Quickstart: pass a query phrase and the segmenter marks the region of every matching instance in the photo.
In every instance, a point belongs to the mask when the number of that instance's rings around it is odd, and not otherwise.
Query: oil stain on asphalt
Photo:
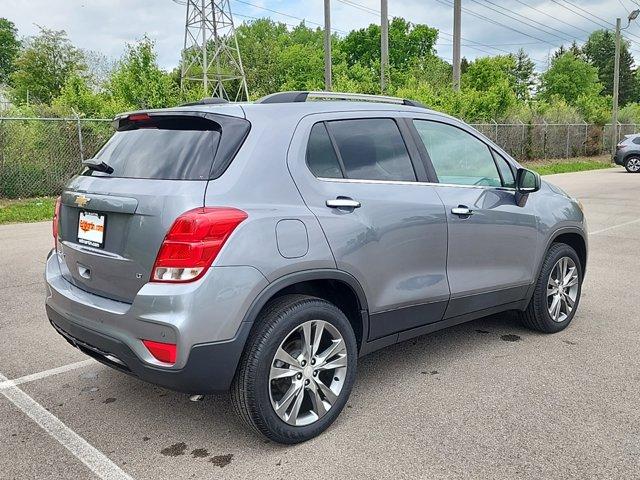
[[[503,341],[512,342],[516,342],[521,341],[521,337],[517,335],[513,334],[507,334],[505,335],[501,335],[501,337],[500,337]]]
[[[165,456],[174,457],[185,455],[188,446],[183,442],[179,442],[164,448],[159,452]],[[233,454],[225,454],[213,456],[209,459],[209,462],[218,467],[222,468],[230,464],[233,458]],[[197,448],[189,452],[193,458],[205,458],[209,456],[209,452],[204,448]]]
[[[191,455],[195,458],[204,458],[208,456],[209,454],[207,450],[203,448],[198,448],[191,451]]]
[[[212,457],[209,461],[215,465],[218,466],[222,468],[230,464],[233,458],[233,454],[227,454],[223,455],[219,455]]]
[[[160,453],[166,456],[170,456],[174,457],[179,456],[184,454],[187,447],[184,442],[180,442],[164,448],[163,448]]]

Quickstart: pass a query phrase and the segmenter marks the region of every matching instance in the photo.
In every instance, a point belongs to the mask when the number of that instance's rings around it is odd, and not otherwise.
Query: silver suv
[[[73,345],[102,363],[147,381],[194,395],[230,390],[235,408],[248,425],[277,442],[297,443],[318,435],[334,421],[346,403],[355,380],[358,357],[397,342],[502,311],[516,310],[527,327],[552,334],[568,326],[578,307],[587,258],[586,224],[580,203],[520,165],[496,145],[464,123],[408,100],[318,92],[283,92],[246,104],[227,104],[213,99],[177,108],[122,114],[115,119],[116,133],[67,185],[57,204],[53,225],[55,247],[46,261],[47,313],[53,327]]]

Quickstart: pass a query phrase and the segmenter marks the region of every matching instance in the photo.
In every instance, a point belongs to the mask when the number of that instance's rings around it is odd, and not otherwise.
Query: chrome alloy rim
[[[552,320],[559,323],[565,321],[571,313],[575,305],[577,299],[579,286],[578,270],[574,260],[569,257],[563,257],[556,262],[551,272],[548,280],[547,293],[547,301],[548,311]]]
[[[636,158],[632,158],[627,161],[627,166],[630,171],[636,172],[640,170],[640,159]]]
[[[319,320],[312,320],[299,325],[290,332],[278,348],[271,363],[269,378],[269,392],[272,407],[281,420],[290,425],[297,426],[309,425],[323,417],[333,406],[337,400],[344,385],[347,369],[347,350],[345,342],[339,331],[330,323]]]

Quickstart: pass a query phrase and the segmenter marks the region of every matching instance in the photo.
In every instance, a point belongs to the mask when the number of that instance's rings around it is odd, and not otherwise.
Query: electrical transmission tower
[[[182,55],[181,84],[183,89],[191,82],[197,82],[202,84],[205,95],[222,98],[232,101],[248,100],[248,91],[245,74],[237,41],[229,0],[174,0],[174,2],[186,6],[186,14],[184,44]]]

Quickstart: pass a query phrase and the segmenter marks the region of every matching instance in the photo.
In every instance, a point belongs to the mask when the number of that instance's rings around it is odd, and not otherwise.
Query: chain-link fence
[[[0,117],[0,197],[12,198],[41,196],[58,194],[67,180],[79,171],[82,159],[92,157],[112,133],[112,126],[109,119],[49,118],[18,118]],[[602,126],[586,124],[554,124],[550,123],[532,124],[519,122],[508,124],[489,123],[472,125],[477,129],[498,144],[514,157],[521,160],[556,158],[566,158],[607,154],[611,149],[611,125]],[[619,126],[618,137],[637,132],[638,124],[624,124]]]
[[[610,123],[604,126],[584,123],[580,124],[540,123],[535,124],[520,122],[519,123],[503,124],[495,123],[473,124],[476,129],[491,139],[518,160],[530,160],[556,158],[569,158],[583,156],[592,156],[605,154],[611,152],[612,128]],[[618,141],[626,135],[638,132],[638,124],[618,124]]]
[[[12,118],[0,117],[0,197],[10,198],[55,195],[59,193],[66,181],[80,170],[81,161],[94,155],[101,146],[112,134],[111,121],[104,119],[22,118]]]

